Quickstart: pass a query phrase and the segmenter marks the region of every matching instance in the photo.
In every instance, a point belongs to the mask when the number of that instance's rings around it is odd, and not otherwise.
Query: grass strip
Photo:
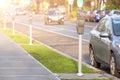
[[[61,55],[54,51],[50,49],[45,46],[32,46],[36,44],[40,44],[38,43],[34,41],[33,40],[33,45],[31,46],[29,45],[20,45],[29,53],[36,59],[45,66],[53,72],[56,73],[77,73],[78,69],[78,63],[75,61],[62,55]],[[15,35],[12,35],[12,30],[4,30],[1,32],[3,32],[7,35],[14,41],[18,44],[28,44],[29,42],[29,38],[18,32],[15,33]],[[85,73],[96,73],[96,71],[87,67],[84,65],[82,65],[82,72]]]

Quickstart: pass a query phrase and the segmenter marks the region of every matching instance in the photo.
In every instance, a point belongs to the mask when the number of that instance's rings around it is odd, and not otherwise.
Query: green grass
[[[78,69],[77,71],[78,67],[78,63],[75,61],[71,59],[61,55],[54,51],[44,46],[40,45],[38,44],[40,43],[38,43],[34,41],[33,40],[33,44],[37,44],[39,45],[32,45],[34,46],[26,45],[21,45],[23,48],[35,58],[45,66],[53,72],[56,73],[77,73]],[[29,38],[17,32],[16,33],[13,37],[12,32],[11,30],[4,30],[6,31],[1,31],[3,32],[7,35],[14,41],[19,44],[28,44],[29,42]],[[89,68],[84,65],[82,65],[82,72],[85,73],[94,73],[97,71],[93,71],[95,70]]]

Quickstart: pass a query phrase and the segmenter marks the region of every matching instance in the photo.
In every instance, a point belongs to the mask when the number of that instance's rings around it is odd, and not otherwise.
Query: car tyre
[[[114,56],[112,55],[111,54],[110,61],[110,73],[115,76],[119,76],[119,74],[116,69],[116,65]]]
[[[100,63],[97,62],[95,58],[93,49],[90,47],[90,59],[91,65],[97,68],[101,67],[100,66]]]

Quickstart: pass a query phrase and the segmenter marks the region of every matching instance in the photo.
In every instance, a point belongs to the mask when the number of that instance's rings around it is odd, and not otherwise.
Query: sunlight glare
[[[7,5],[7,0],[0,0],[0,6],[2,7],[6,7]]]

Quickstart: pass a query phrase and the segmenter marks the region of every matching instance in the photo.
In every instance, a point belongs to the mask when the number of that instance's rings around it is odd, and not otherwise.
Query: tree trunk
[[[39,9],[40,3],[41,0],[36,0],[36,5],[37,5],[36,9],[36,13],[39,13]]]

